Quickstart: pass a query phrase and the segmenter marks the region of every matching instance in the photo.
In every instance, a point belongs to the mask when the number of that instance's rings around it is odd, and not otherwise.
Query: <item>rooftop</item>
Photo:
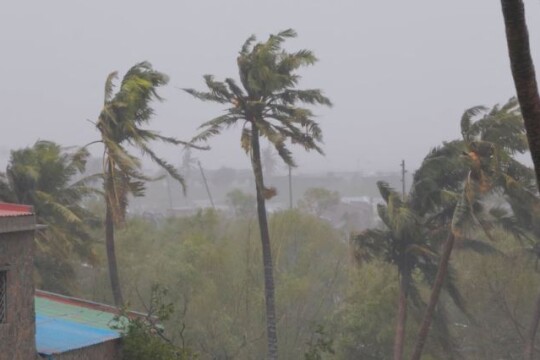
[[[59,295],[43,291],[36,290],[35,299],[36,323],[36,345],[38,353],[42,355],[50,355],[63,353],[119,338],[121,336],[119,332],[110,328],[113,319],[118,312],[116,308],[106,305]]]
[[[7,233],[37,230],[34,213],[32,206],[4,203],[0,203],[0,234]]]
[[[7,203],[1,203],[0,201],[0,217],[5,217],[26,216],[33,215],[33,211],[32,206],[23,205]]]

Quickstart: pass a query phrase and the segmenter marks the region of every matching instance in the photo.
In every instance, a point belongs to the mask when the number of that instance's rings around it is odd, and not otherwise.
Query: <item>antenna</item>
[[[289,164],[288,169],[288,176],[289,194],[289,208],[292,209],[293,207],[293,202],[292,183],[292,178],[291,167]]]
[[[402,200],[405,201],[406,193],[406,184],[405,175],[407,172],[405,166],[405,160],[402,160],[401,165],[401,173],[402,191]]]

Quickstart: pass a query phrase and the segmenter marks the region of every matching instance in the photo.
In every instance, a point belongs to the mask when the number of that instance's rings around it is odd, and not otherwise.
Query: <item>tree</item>
[[[128,195],[137,196],[143,196],[145,191],[145,182],[153,179],[141,173],[141,163],[139,159],[128,151],[128,146],[140,150],[142,154],[147,156],[181,184],[185,191],[184,180],[174,167],[156,155],[150,146],[151,141],[158,141],[175,145],[189,145],[172,137],[165,137],[155,131],[141,128],[149,123],[155,113],[151,105],[153,100],[163,100],[157,93],[157,88],[166,84],[168,80],[166,75],[154,70],[149,62],[142,62],[132,67],[123,78],[118,91],[114,93],[114,82],[117,77],[117,72],[111,73],[107,78],[105,85],[105,99],[103,108],[99,116],[96,126],[101,135],[101,141],[104,146],[103,166],[104,178],[104,192],[106,208],[105,223],[105,235],[109,272],[114,301],[117,306],[123,306],[123,300],[116,259],[114,236],[114,227],[124,222],[128,204]]]
[[[123,310],[115,317],[111,327],[116,330],[120,331],[122,335],[122,359],[129,360],[184,360],[195,359],[196,357],[190,349],[184,346],[177,346],[168,336],[165,332],[163,323],[167,321],[174,312],[174,308],[173,303],[166,302],[168,290],[158,285],[153,285],[150,294],[150,300],[147,304],[143,304],[145,315],[135,314]]]
[[[394,345],[394,359],[399,360],[403,358],[407,310],[410,295],[413,294],[413,303],[417,305],[421,303],[420,293],[414,282],[413,273],[417,270],[421,273],[424,280],[431,285],[437,269],[437,255],[433,248],[430,228],[425,226],[425,222],[413,209],[410,202],[402,200],[402,195],[397,192],[386,183],[379,181],[377,185],[385,204],[379,204],[377,210],[385,228],[379,229],[368,229],[351,238],[355,256],[358,262],[371,261],[377,259],[385,261],[397,267],[399,279],[399,292],[397,316]],[[452,281],[446,281],[445,286],[457,306],[465,312],[462,298]],[[445,345],[449,347],[447,338]]]
[[[41,284],[45,289],[70,294],[76,286],[74,279],[75,273],[70,261],[74,253],[80,260],[92,263],[96,260],[92,249],[93,239],[89,225],[95,217],[81,204],[83,200],[95,192],[87,183],[92,178],[80,178],[85,169],[88,152],[83,149],[69,149],[48,141],[38,141],[31,147],[12,151],[5,175],[0,173],[0,200],[5,201],[32,205],[36,214],[38,223],[47,225],[47,229],[38,231],[36,236],[37,248],[36,264]]]
[[[540,190],[540,97],[538,90],[534,65],[530,50],[528,31],[526,22],[524,5],[522,0],[501,0],[502,9],[506,31],[506,36],[511,68],[517,95],[523,116],[525,126],[530,150],[534,166],[537,184]],[[540,319],[540,294],[539,296],[535,312],[530,327],[528,335],[528,340],[524,350],[525,358],[528,360],[533,358],[534,341]]]
[[[239,189],[234,189],[226,194],[226,200],[227,204],[231,207],[234,212],[235,216],[244,217],[248,218],[255,212],[256,208],[256,202],[255,198],[252,194],[248,194]]]
[[[335,191],[331,191],[327,189],[323,188],[310,188],[305,191],[303,198],[299,202],[299,207],[305,209],[315,215],[319,217],[332,208],[340,203],[341,198],[339,192]]]
[[[394,360],[402,360],[409,291],[412,284],[412,272],[415,266],[415,253],[422,252],[427,255],[433,251],[423,244],[415,244],[420,238],[419,218],[402,202],[400,195],[383,182],[378,182],[379,191],[387,205],[378,204],[379,215],[385,226],[386,230],[370,229],[365,231],[352,238],[355,248],[355,255],[358,261],[368,260],[372,257],[384,257],[386,261],[397,265],[399,280],[399,292],[398,311],[394,344]]]
[[[240,78],[240,85],[230,77],[223,82],[215,81],[213,76],[209,75],[204,76],[209,92],[201,92],[191,89],[185,89],[188,93],[201,100],[215,102],[228,105],[224,114],[201,125],[202,132],[192,141],[206,141],[211,137],[221,133],[223,129],[239,123],[242,125],[241,146],[249,154],[256,185],[257,211],[263,255],[267,328],[268,359],[277,359],[278,355],[272,257],[265,201],[275,195],[275,189],[265,187],[262,168],[260,139],[265,137],[288,166],[295,166],[287,141],[301,145],[307,150],[314,150],[322,154],[322,150],[318,144],[322,139],[322,133],[310,109],[301,107],[296,104],[317,104],[331,106],[331,102],[317,89],[301,90],[295,89],[301,77],[295,72],[301,67],[314,64],[317,60],[311,51],[305,50],[289,53],[282,49],[282,44],[286,39],[296,37],[296,32],[290,29],[269,37],[266,42],[252,43],[257,39],[253,36],[249,37],[242,47],[237,61]]]
[[[497,192],[501,192],[511,199],[512,195],[508,190],[508,183],[513,182],[529,188],[532,180],[530,172],[512,156],[526,151],[522,121],[514,98],[502,107],[496,106],[489,111],[483,107],[474,107],[464,112],[461,121],[461,129],[463,140],[445,144],[443,148],[431,152],[426,158],[414,178],[413,192],[421,213],[431,214],[432,219],[437,219],[437,227],[445,232],[447,239],[444,245],[435,281],[430,298],[418,336],[412,359],[419,360],[426,341],[436,304],[447,273],[450,257],[456,240],[466,239],[470,228],[479,228],[489,239],[494,240],[492,229],[496,224],[517,237],[521,231],[515,227],[515,219],[500,207],[493,207],[488,210],[483,200]],[[481,114],[485,115],[478,120],[474,119]],[[464,179],[460,190],[460,178]]]

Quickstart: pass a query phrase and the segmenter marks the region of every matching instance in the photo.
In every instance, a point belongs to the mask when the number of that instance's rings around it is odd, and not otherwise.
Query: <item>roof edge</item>
[[[116,314],[121,314],[121,309],[115,306],[96,302],[79,298],[63,295],[42,290],[36,289],[35,292],[35,296],[38,297],[70,305],[88,308],[89,309],[101,311]],[[143,313],[135,311],[127,311],[127,315],[132,315],[136,317],[144,317],[147,315]]]
[[[13,216],[0,216],[0,234],[5,233],[9,233],[27,231],[33,231],[37,229],[35,217],[32,213],[28,214]]]

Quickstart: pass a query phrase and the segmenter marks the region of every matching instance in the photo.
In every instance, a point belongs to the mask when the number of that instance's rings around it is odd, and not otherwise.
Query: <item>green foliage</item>
[[[304,360],[323,360],[325,354],[335,354],[335,351],[333,347],[334,340],[327,334],[322,325],[318,325],[315,330],[314,334],[308,343],[308,351],[304,355]]]
[[[149,305],[145,307],[146,314],[135,314],[123,311],[115,318],[111,328],[118,330],[122,333],[122,357],[126,360],[187,360],[196,358],[190,349],[175,345],[171,340],[166,337],[164,328],[161,324],[169,319],[174,311],[173,304],[164,302],[167,295],[167,290],[158,286],[153,286],[151,292]]]
[[[394,323],[396,298],[398,293],[398,285],[393,269],[386,264],[377,262],[372,262],[351,273],[350,285],[346,294],[346,300],[338,310],[335,316],[334,322],[337,355],[337,359],[365,359],[369,360],[390,359],[392,355],[392,351],[394,332]]]
[[[82,178],[89,153],[83,149],[69,149],[48,141],[38,141],[31,147],[12,151],[6,173],[0,173],[0,200],[32,205],[37,216],[37,223],[47,225],[47,229],[38,231],[36,236],[37,248],[36,260],[38,285],[44,289],[69,294],[77,288],[74,278],[74,263],[83,261],[93,264],[96,260],[93,247],[94,241],[90,227],[96,225],[96,217],[81,205],[83,200],[98,193],[88,184],[97,177]]]
[[[172,218],[152,223],[142,218],[129,219],[127,226],[119,230],[117,241],[120,268],[124,269],[123,288],[126,298],[132,308],[146,312],[138,293],[145,294],[150,292],[154,283],[158,282],[169,289],[168,297],[174,304],[175,312],[164,323],[169,338],[177,345],[191,348],[202,359],[230,358],[239,359],[256,359],[265,353],[265,318],[260,241],[256,218],[232,218],[216,211],[208,210],[186,218]],[[299,359],[303,357],[317,324],[327,326],[331,320],[332,312],[344,289],[347,260],[347,248],[340,233],[318,218],[294,210],[274,213],[269,219],[276,273],[276,306],[280,316],[279,327],[280,357],[286,359]],[[90,278],[83,284],[88,296],[101,301],[110,299],[106,274],[103,270],[96,279]]]
[[[523,358],[524,337],[531,318],[531,312],[534,307],[535,297],[540,286],[540,279],[537,272],[533,271],[533,261],[527,261],[523,253],[512,237],[500,231],[495,234],[498,240],[496,244],[499,255],[488,256],[467,252],[459,252],[455,254],[454,261],[460,272],[457,278],[460,288],[467,296],[470,311],[474,317],[474,323],[454,314],[455,322],[454,328],[457,340],[463,350],[463,356],[467,359],[485,359],[502,358],[511,360]]]

